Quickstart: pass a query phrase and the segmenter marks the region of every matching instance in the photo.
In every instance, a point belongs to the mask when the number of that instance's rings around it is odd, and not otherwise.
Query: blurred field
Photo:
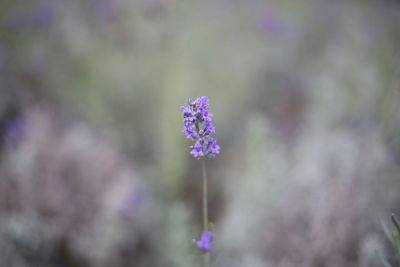
[[[347,1],[309,0],[297,1],[225,0],[203,1],[151,0],[52,0],[2,0],[0,7],[0,266],[89,267],[176,267],[201,266],[201,252],[191,240],[201,237],[201,162],[189,156],[190,143],[180,131],[183,127],[180,107],[189,99],[204,95],[209,96],[221,154],[208,162],[210,219],[215,223],[217,246],[211,257],[212,266],[344,267],[357,266],[384,266],[379,258],[385,258],[393,266],[398,266],[394,248],[384,234],[382,223],[391,230],[390,217],[392,212],[400,214],[400,1]]]

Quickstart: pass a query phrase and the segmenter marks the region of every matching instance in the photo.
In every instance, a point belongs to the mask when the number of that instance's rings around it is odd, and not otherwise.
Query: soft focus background
[[[205,1],[129,0],[1,0],[0,8],[0,266],[89,267],[125,267],[129,266],[174,267],[201,266],[202,254],[192,241],[201,237],[201,162],[189,156],[190,143],[180,131],[183,127],[180,107],[187,99],[205,95],[209,97],[221,153],[216,159],[208,161],[210,219],[215,223],[217,246],[212,255],[212,266],[333,267],[362,266],[382,266],[382,258],[396,266],[395,250],[383,230],[391,232],[390,215],[400,210],[400,2],[385,0],[344,1],[314,0],[295,1],[221,0]]]

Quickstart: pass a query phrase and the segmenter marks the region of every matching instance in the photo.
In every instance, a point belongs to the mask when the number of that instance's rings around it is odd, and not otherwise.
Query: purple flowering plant
[[[197,241],[197,246],[203,250],[207,252],[209,252],[215,247],[216,243],[214,242],[212,242],[214,236],[212,232],[210,230],[208,233],[204,232],[202,232],[201,240]]]
[[[215,128],[211,123],[213,115],[209,111],[208,97],[204,96],[198,98],[194,101],[188,100],[188,107],[181,106],[184,118],[184,128],[182,131],[186,136],[189,140],[195,141],[195,145],[191,146],[191,150],[190,154],[198,158],[205,157],[214,158],[216,154],[219,154],[220,147],[217,144],[217,140],[212,136],[216,133]]]
[[[211,158],[215,158],[215,155],[220,153],[220,147],[217,143],[217,139],[213,136],[216,135],[215,128],[211,123],[213,116],[209,111],[209,101],[206,96],[202,96],[193,101],[192,102],[189,98],[187,107],[181,105],[181,109],[183,113],[184,121],[184,128],[182,131],[186,136],[189,139],[195,142],[195,144],[191,146],[191,150],[190,154],[198,159],[202,158],[203,180],[203,231],[200,239],[197,243],[197,246],[205,252],[204,257],[204,266],[207,267],[209,266],[210,253],[216,244],[213,240],[214,236],[213,232],[209,231],[208,213],[207,192],[206,157]]]
[[[3,135],[3,140],[4,140],[6,144],[11,145],[11,146],[17,144],[19,140],[23,137],[28,125],[24,118],[20,117],[17,117],[13,119],[6,122],[5,129]]]

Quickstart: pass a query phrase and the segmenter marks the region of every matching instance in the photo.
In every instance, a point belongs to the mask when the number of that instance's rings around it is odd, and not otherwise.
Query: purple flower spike
[[[209,252],[215,247],[216,243],[214,242],[212,242],[213,236],[213,234],[210,230],[208,233],[202,232],[201,240],[198,241],[197,244],[198,247],[207,252]]]
[[[196,142],[194,146],[191,146],[192,152],[191,150],[190,154],[198,158],[206,156],[210,158],[214,158],[216,154],[219,154],[220,147],[216,144],[216,140],[212,135],[216,133],[215,128],[211,123],[213,115],[208,112],[209,108],[209,101],[206,95],[198,98],[194,101],[188,100],[188,107],[182,106],[180,107],[183,113],[184,121],[184,128],[182,131],[186,136],[189,139]]]

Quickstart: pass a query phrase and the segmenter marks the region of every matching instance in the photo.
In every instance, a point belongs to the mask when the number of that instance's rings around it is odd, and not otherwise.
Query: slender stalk
[[[209,265],[210,253],[208,252],[206,253],[205,253],[203,257],[204,257],[204,267],[209,267]]]
[[[204,158],[203,158],[202,162],[203,182],[203,224],[204,232],[207,233],[208,233],[208,210],[207,191],[207,183],[206,166],[206,162]],[[204,254],[204,267],[209,267],[209,263],[210,255],[208,252]]]
[[[202,162],[203,181],[203,224],[204,232],[208,233],[208,209],[207,204],[208,206],[207,195],[207,182],[206,167],[206,163],[204,158]]]

